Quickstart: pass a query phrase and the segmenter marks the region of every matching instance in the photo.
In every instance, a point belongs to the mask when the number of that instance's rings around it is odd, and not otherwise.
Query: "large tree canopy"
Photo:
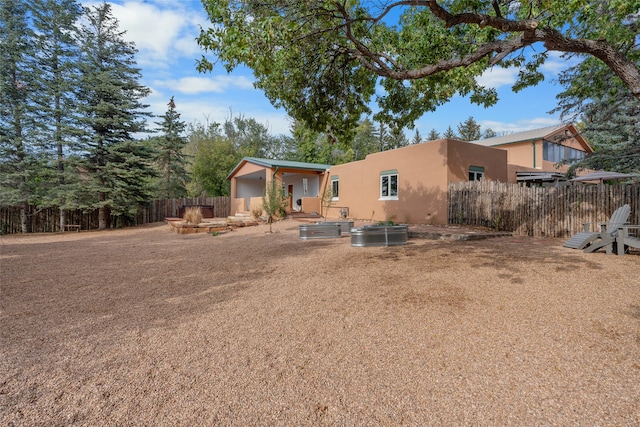
[[[369,113],[371,100],[375,97],[380,109],[375,119],[401,126],[409,126],[424,113],[434,109],[456,94],[469,95],[472,102],[489,106],[497,101],[496,91],[477,84],[476,78],[492,66],[520,66],[519,80],[513,85],[516,90],[539,83],[544,77],[539,70],[551,51],[596,58],[606,64],[629,88],[635,97],[640,99],[639,49],[637,42],[640,21],[638,0],[474,0],[404,0],[392,1],[322,0],[202,0],[213,26],[202,30],[197,43],[216,57],[212,62],[203,56],[198,65],[200,71],[211,70],[214,63],[221,62],[229,71],[240,65],[250,67],[257,79],[256,84],[277,107],[284,107],[290,115],[309,124],[315,130],[348,134],[364,113]],[[384,90],[377,90],[378,83]]]

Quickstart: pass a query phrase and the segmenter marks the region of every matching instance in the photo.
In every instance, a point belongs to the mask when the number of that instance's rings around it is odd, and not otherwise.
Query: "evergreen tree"
[[[553,112],[561,112],[563,120],[580,122],[581,130],[594,149],[594,153],[573,164],[568,173],[572,174],[579,168],[600,169],[625,173],[640,173],[640,102],[613,72],[598,60],[589,59],[567,70],[560,75],[559,81],[566,89],[558,95],[559,105]]]
[[[140,99],[149,94],[150,90],[139,83],[140,71],[135,65],[135,55],[137,51],[133,43],[126,42],[108,3],[84,9],[86,22],[81,29],[81,49],[82,53],[79,98],[85,132],[83,136],[84,166],[88,178],[76,192],[78,204],[87,208],[97,208],[99,212],[99,229],[107,228],[110,213],[116,216],[128,216],[152,197],[149,182],[154,173],[150,163],[151,152],[141,144],[133,141],[133,134],[145,131],[146,105],[141,104]]]
[[[443,136],[443,138],[454,139],[458,139],[458,137],[454,130],[450,127],[452,126],[448,126],[448,127],[444,133]]]
[[[418,129],[416,129],[414,136],[411,143],[414,144],[418,144],[424,141]]]
[[[376,130],[372,121],[367,118],[359,123],[353,140],[351,144],[353,152],[353,160],[362,160],[369,154],[377,151]]]
[[[388,138],[387,145],[388,149],[395,149],[407,146],[409,145],[409,141],[406,137],[402,128],[397,126],[391,128]]]
[[[497,136],[497,133],[490,128],[487,128],[487,129],[483,131],[482,138],[485,139],[493,138]]]
[[[427,140],[430,141],[434,141],[440,139],[440,134],[435,130],[437,129],[432,129],[428,135]]]
[[[174,100],[174,96],[169,100],[167,112],[162,117],[164,121],[157,123],[160,127],[161,136],[153,139],[156,152],[155,161],[159,171],[160,178],[158,195],[162,198],[177,198],[186,196],[187,192],[186,185],[188,181],[188,175],[185,166],[187,160],[184,151],[184,149],[188,141],[185,135],[186,123],[180,120],[180,115],[176,110],[176,106]]]
[[[60,207],[60,230],[64,229],[67,221],[67,210],[68,206],[66,196],[67,186],[73,178],[77,178],[66,166],[66,158],[76,149],[74,142],[77,138],[78,117],[74,94],[74,86],[79,78],[79,50],[76,43],[77,31],[75,23],[82,14],[82,7],[74,0],[32,0],[30,6],[33,18],[33,26],[36,30],[35,43],[37,51],[36,58],[38,95],[36,100],[38,108],[38,120],[41,125],[41,139],[55,159],[57,174],[57,185],[53,188],[49,197],[51,203]]]
[[[20,206],[21,232],[28,232],[28,215],[31,204],[38,204],[42,196],[43,183],[47,182],[46,175],[46,159],[36,141],[37,127],[36,123],[34,98],[36,94],[33,59],[35,55],[34,49],[34,35],[27,18],[27,10],[23,1],[17,0],[3,0],[0,4],[0,77],[0,203],[7,205]]]
[[[469,117],[467,120],[459,124],[457,128],[458,130],[459,139],[465,141],[473,141],[478,140],[482,137],[481,130],[481,125],[477,124],[473,117]]]
[[[389,136],[389,132],[387,126],[383,123],[382,124],[381,122],[376,135],[378,139],[378,152],[385,151],[389,149],[387,144],[388,142]]]

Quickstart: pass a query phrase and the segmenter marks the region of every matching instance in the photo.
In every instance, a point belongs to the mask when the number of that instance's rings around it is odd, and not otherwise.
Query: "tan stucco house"
[[[486,139],[471,142],[479,145],[507,150],[507,159],[509,170],[508,182],[534,182],[538,183],[551,182],[562,178],[564,173],[568,170],[568,165],[559,164],[564,160],[581,160],[585,155],[594,152],[591,147],[573,124],[553,126]]]
[[[566,158],[580,158],[593,150],[572,125],[562,125],[473,142],[467,142],[450,139],[441,139],[368,155],[365,159],[336,166],[252,158],[244,158],[227,177],[231,180],[231,215],[260,209],[266,184],[275,179],[289,199],[289,212],[316,213],[329,218],[349,217],[354,219],[411,223],[447,224],[447,192],[449,183],[484,179],[505,182],[548,182],[558,179],[566,168],[556,168],[556,164]]]
[[[339,217],[347,208],[349,217],[360,219],[381,220],[389,220],[405,223],[422,223],[447,224],[447,189],[450,182],[466,181],[470,179],[487,179],[505,182],[507,178],[507,153],[502,150],[450,139],[441,139],[368,155],[364,160],[333,166],[328,173],[333,191],[332,203],[326,214],[327,217]]]

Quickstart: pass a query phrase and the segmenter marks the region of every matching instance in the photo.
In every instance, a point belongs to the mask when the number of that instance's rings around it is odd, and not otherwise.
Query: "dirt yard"
[[[561,248],[562,240],[507,237],[468,242],[411,239],[405,247],[353,248],[348,238],[308,241],[298,239],[298,222],[286,221],[274,225],[273,235],[265,225],[240,229],[216,236],[206,234],[178,235],[164,223],[134,229],[0,238],[1,285],[0,308],[0,426],[99,425],[349,426],[444,425],[518,426],[549,425],[640,426],[640,255],[608,256]]]

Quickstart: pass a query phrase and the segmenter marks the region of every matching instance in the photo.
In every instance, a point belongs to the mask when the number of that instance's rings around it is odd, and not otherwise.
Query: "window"
[[[337,176],[332,176],[331,179],[331,192],[332,200],[338,200],[339,198],[339,177]]]
[[[398,196],[398,175],[397,170],[391,170],[389,171],[384,171],[380,173],[380,199],[386,199],[397,200]]]
[[[484,179],[484,167],[470,166],[468,175],[469,177],[469,181],[479,181]]]
[[[584,158],[586,154],[584,151],[579,150],[569,147],[547,141],[543,141],[543,160],[550,161],[556,163],[567,161],[573,162]]]

